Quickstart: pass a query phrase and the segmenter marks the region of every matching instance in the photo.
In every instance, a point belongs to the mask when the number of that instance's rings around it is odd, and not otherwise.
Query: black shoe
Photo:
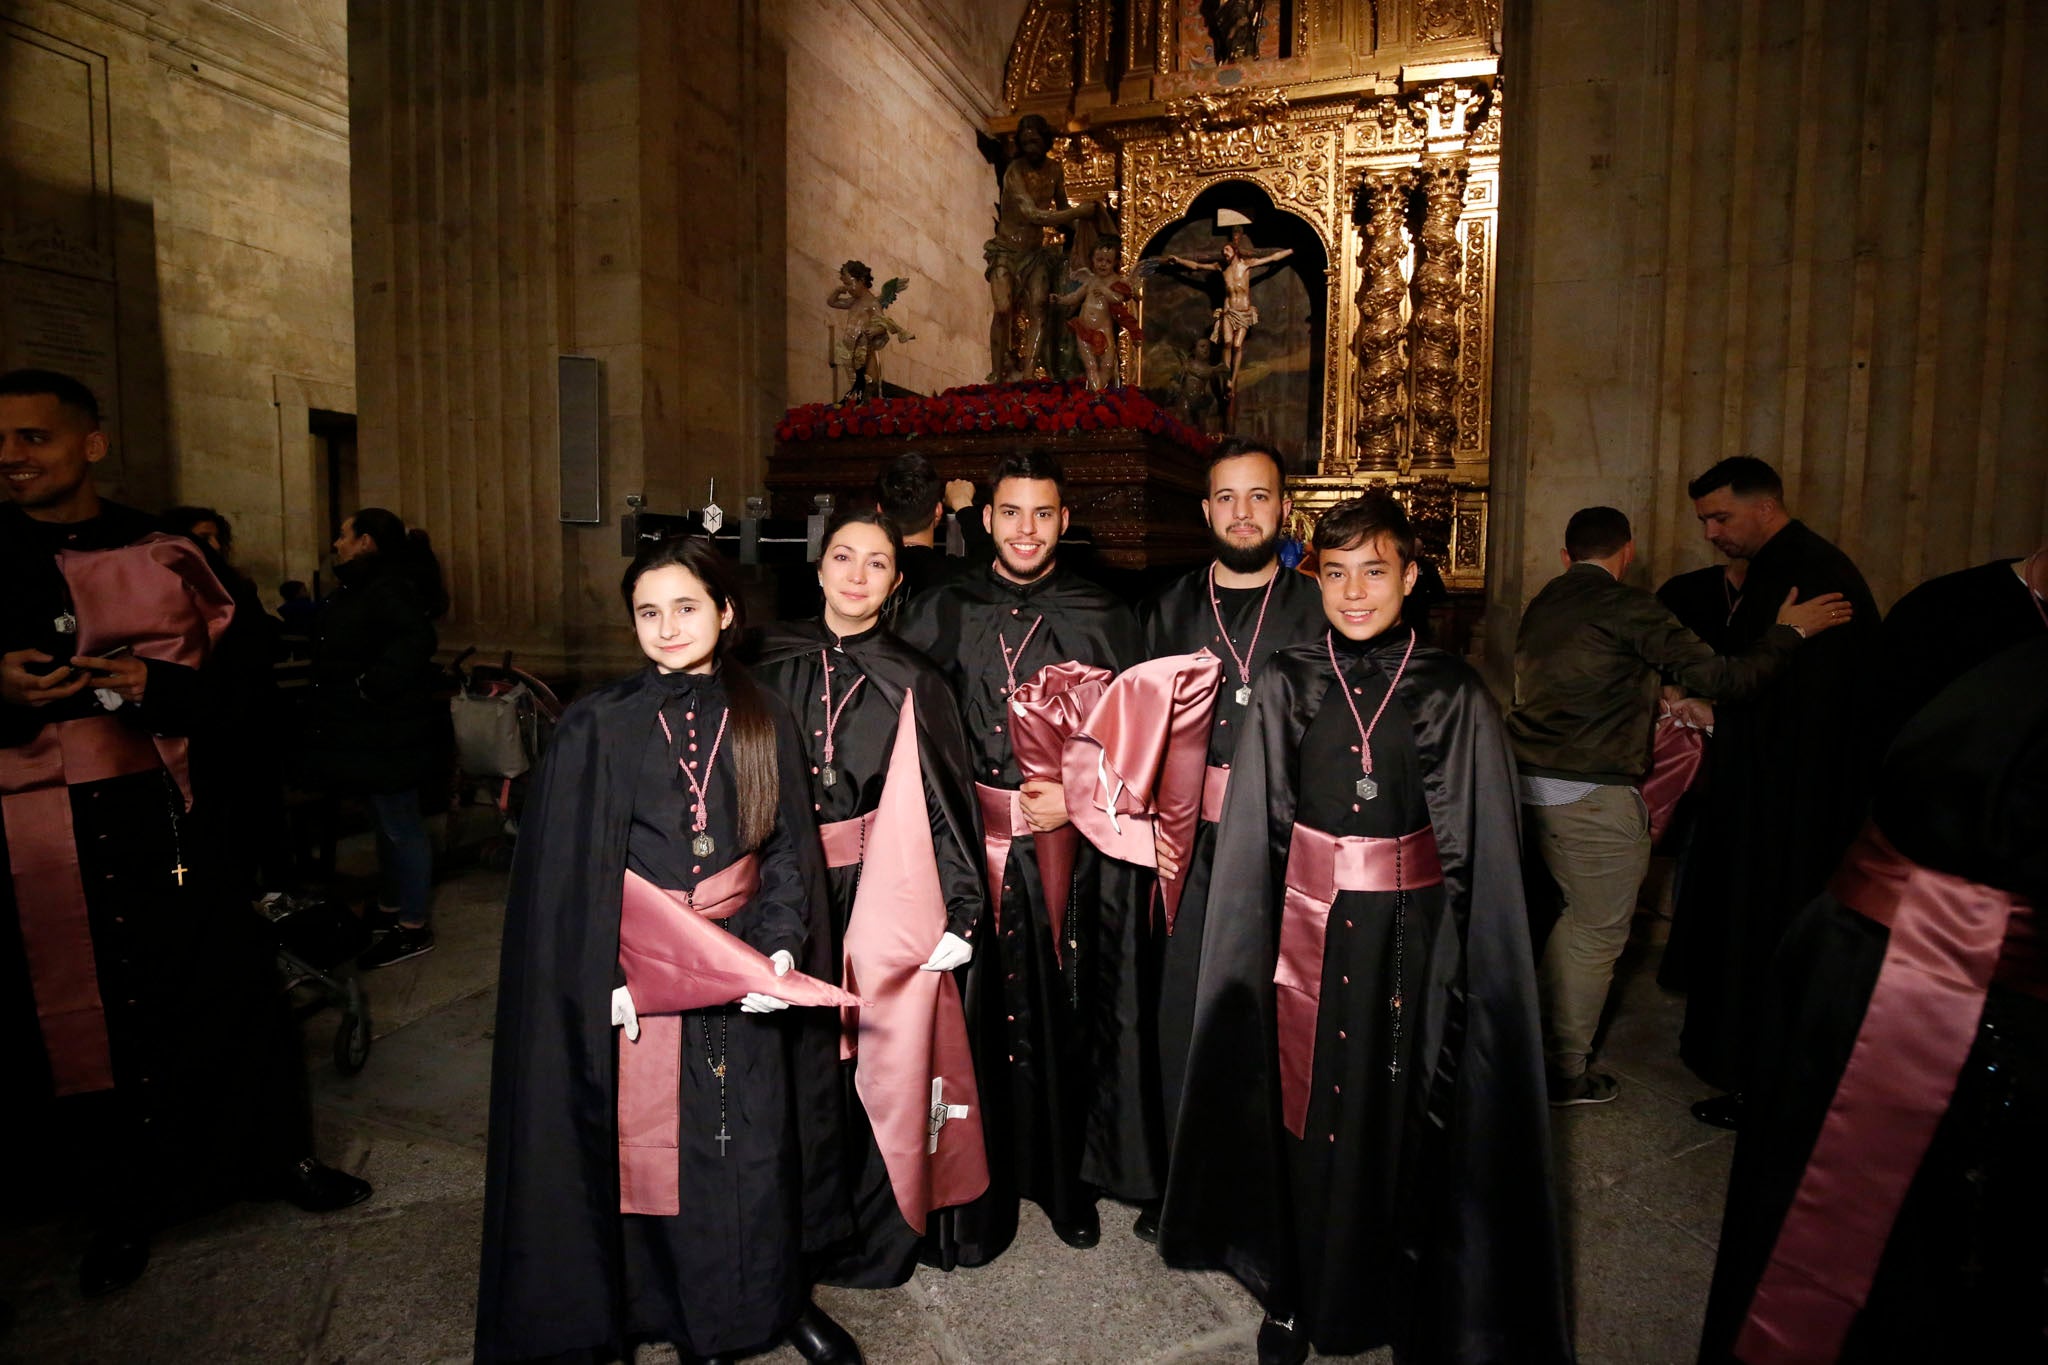
[[[365,1201],[373,1191],[368,1182],[307,1157],[295,1164],[280,1182],[275,1197],[283,1198],[307,1213],[328,1213]]]
[[[1739,1129],[1744,1109],[1744,1097],[1741,1091],[1727,1094],[1696,1102],[1690,1106],[1690,1112],[1695,1119],[1706,1124],[1731,1131]]]
[[[150,1258],[150,1244],[148,1235],[132,1231],[100,1233],[84,1254],[79,1267],[80,1292],[87,1298],[99,1297],[130,1285],[144,1273]]]
[[[1094,1248],[1099,1242],[1101,1233],[1099,1216],[1095,1207],[1091,1204],[1081,1214],[1071,1221],[1052,1219],[1052,1227],[1058,1237],[1069,1246],[1079,1249]]]
[[[1588,1071],[1570,1079],[1552,1077],[1548,1078],[1548,1101],[1551,1107],[1556,1108],[1607,1103],[1615,1099],[1618,1092],[1618,1081],[1609,1074]]]
[[[434,934],[429,926],[410,926],[401,924],[385,935],[373,946],[360,955],[357,962],[359,968],[366,971],[380,969],[432,951],[435,946]]]
[[[1310,1344],[1306,1336],[1295,1331],[1293,1319],[1279,1320],[1268,1314],[1262,1321],[1257,1338],[1257,1358],[1259,1365],[1300,1365],[1307,1360]]]
[[[790,1342],[810,1365],[863,1365],[863,1356],[853,1336],[814,1303],[810,1301],[791,1327],[788,1336]]]
[[[1159,1239],[1159,1228],[1160,1206],[1156,1201],[1143,1205],[1133,1225],[1132,1231],[1139,1239],[1157,1246]]]
[[[364,928],[376,939],[402,926],[399,909],[371,902],[365,905],[360,917]]]

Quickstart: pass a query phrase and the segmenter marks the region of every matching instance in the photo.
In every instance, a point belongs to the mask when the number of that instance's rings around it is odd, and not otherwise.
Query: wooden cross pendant
[[[182,887],[188,869],[182,865],[181,859],[178,864],[172,870],[178,886]]]

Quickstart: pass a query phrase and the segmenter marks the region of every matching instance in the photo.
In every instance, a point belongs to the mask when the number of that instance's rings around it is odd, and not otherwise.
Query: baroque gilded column
[[[1366,220],[1361,244],[1360,283],[1357,297],[1358,323],[1352,349],[1357,362],[1358,419],[1356,468],[1362,471],[1394,471],[1399,469],[1406,415],[1406,325],[1402,314],[1408,291],[1402,270],[1407,251],[1406,222],[1413,178],[1406,168],[1369,175],[1361,186]]]
[[[1425,205],[1413,281],[1414,306],[1410,324],[1411,417],[1410,470],[1447,470],[1453,467],[1457,433],[1459,317],[1463,283],[1463,251],[1457,233],[1469,171],[1465,142],[1467,118],[1481,102],[1478,90],[1446,82],[1417,96],[1417,112],[1427,120],[1426,150],[1415,176]]]

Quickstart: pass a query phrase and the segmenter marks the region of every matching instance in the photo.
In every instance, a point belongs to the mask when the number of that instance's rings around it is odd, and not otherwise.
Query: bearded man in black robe
[[[1759,1008],[1779,1046],[1759,1058],[1736,1155],[1703,1338],[1702,1361],[2041,1360],[2048,1325],[2048,955],[2040,918],[2048,887],[2048,631],[2039,631],[1956,679],[1906,725],[1883,759],[1869,823],[1829,886],[1789,927]]]
[[[1210,455],[1204,513],[1215,541],[1215,558],[1168,585],[1150,604],[1144,626],[1147,659],[1209,650],[1224,663],[1224,675],[1212,718],[1202,806],[1177,912],[1150,947],[1156,964],[1156,1051],[1161,1113],[1169,1131],[1179,1102],[1216,835],[1233,755],[1247,715],[1254,679],[1278,650],[1319,637],[1327,626],[1315,582],[1279,563],[1278,542],[1289,511],[1281,457],[1264,442],[1236,436],[1219,442]],[[1157,1240],[1157,1205],[1142,1212],[1135,1231],[1148,1240]],[[1162,843],[1158,853],[1164,873],[1176,873],[1171,851]]]
[[[1959,674],[2023,641],[2048,633],[2048,543],[2023,558],[2002,559],[1928,580],[1900,597],[1885,618],[1883,637],[1886,658],[1887,734],[1904,724]]]
[[[1569,1360],[1534,971],[1521,879],[1513,764],[1499,712],[1477,675],[1458,658],[1419,643],[1400,615],[1414,577],[1415,535],[1399,505],[1382,492],[1328,511],[1315,532],[1326,634],[1278,652],[1255,680],[1217,838],[1191,1038],[1159,1245],[1169,1265],[1228,1270],[1266,1307],[1258,1342],[1261,1365],[1394,1345],[1397,1358],[1457,1362]]]
[[[1113,672],[1140,658],[1139,630],[1133,613],[1114,595],[1058,565],[1056,550],[1069,521],[1060,469],[1050,457],[1027,453],[1006,457],[994,468],[984,520],[997,554],[988,570],[943,584],[908,604],[896,627],[905,642],[932,657],[958,696],[986,839],[1008,849],[988,891],[998,933],[984,933],[967,975],[965,1003],[984,1115],[991,1183],[987,1195],[946,1215],[929,1256],[943,1264],[984,1265],[1015,1237],[1020,1198],[1037,1202],[1067,1244],[1087,1248],[1099,1242],[1098,1189],[1137,1201],[1157,1196],[1156,1115],[1145,1114],[1144,1053],[1137,1027],[1138,943],[1144,888],[1137,868],[1098,856],[1072,829],[1060,782],[1040,777],[1027,780],[1010,735],[1012,694],[1058,673],[1057,665],[1088,665]],[[1072,871],[1064,886],[1049,885],[1041,873],[1041,839],[1072,841]]]
[[[1736,654],[1753,649],[1792,590],[1802,602],[1824,593],[1842,593],[1853,611],[1852,621],[1799,649],[1772,687],[1748,701],[1723,703],[1714,709],[1713,780],[1702,807],[1675,916],[1670,953],[1684,962],[1687,1003],[1681,1057],[1707,1083],[1729,1093],[1696,1103],[1694,1117],[1719,1127],[1737,1126],[1748,1067],[1775,1040],[1759,1027],[1755,1004],[1773,953],[1789,919],[1822,888],[1863,819],[1881,722],[1872,694],[1879,613],[1861,574],[1848,556],[1784,510],[1782,484],[1768,463],[1742,455],[1722,460],[1688,486],[1707,539],[1725,556],[1749,560],[1741,598],[1720,648]]]
[[[79,1270],[87,1295],[125,1286],[147,1267],[150,1234],[164,1222],[236,1196],[283,1197],[318,1212],[367,1198],[368,1184],[313,1161],[301,1058],[273,965],[274,948],[250,906],[203,750],[227,725],[219,666],[235,609],[197,546],[140,512],[100,498],[92,468],[109,450],[94,396],[73,378],[52,372],[16,371],[0,377],[0,470],[8,500],[0,516],[0,848],[0,1091],[10,1098],[3,1145],[15,1168],[56,1173],[47,1186],[92,1190],[100,1229]]]

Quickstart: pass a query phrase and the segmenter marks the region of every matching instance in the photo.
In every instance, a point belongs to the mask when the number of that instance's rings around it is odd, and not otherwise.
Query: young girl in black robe
[[[870,507],[842,511],[825,529],[818,572],[825,608],[818,620],[774,624],[765,631],[756,670],[764,687],[786,703],[799,722],[808,795],[823,837],[833,928],[843,940],[855,910],[871,828],[891,767],[906,696],[912,700],[918,758],[945,927],[914,944],[925,972],[949,972],[970,960],[976,925],[985,904],[979,822],[971,790],[965,737],[950,690],[935,665],[878,623],[896,585],[901,538],[893,523]],[[908,1281],[917,1261],[921,1231],[909,1223],[857,1086],[856,1062],[845,1062],[847,1163],[855,1202],[856,1237],[830,1257],[820,1276],[831,1283],[867,1288],[893,1287]],[[938,999],[939,1027],[964,1028],[958,995],[949,986]],[[875,1097],[881,1102],[929,1104],[925,1095],[908,1094],[908,1080],[890,1077],[901,1094]],[[930,1205],[944,1203],[943,1189],[912,1195],[912,1211],[921,1222]],[[977,1129],[963,1161],[987,1174]],[[918,1153],[898,1154],[898,1176]],[[948,1089],[972,1076],[945,1077]],[[868,996],[873,986],[863,979],[858,990]]]
[[[853,1339],[808,1302],[807,1254],[845,1237],[850,1225],[837,1176],[838,1093],[829,1032],[769,993],[681,1015],[674,1146],[658,1153],[676,1190],[673,1216],[622,1211],[622,1152],[618,1095],[622,1051],[643,1032],[620,963],[621,888],[630,874],[690,901],[727,892],[752,858],[759,884],[720,925],[771,959],[776,978],[798,965],[828,974],[835,954],[828,921],[811,913],[824,902],[810,815],[800,784],[778,781],[804,761],[790,713],[726,655],[741,626],[729,568],[703,541],[674,540],[643,549],[621,583],[649,668],[593,691],[564,714],[525,821],[507,909],[494,1060],[477,1351],[479,1360],[615,1357],[640,1341],[672,1341],[687,1362],[765,1348],[787,1334],[810,1361],[859,1361]]]

